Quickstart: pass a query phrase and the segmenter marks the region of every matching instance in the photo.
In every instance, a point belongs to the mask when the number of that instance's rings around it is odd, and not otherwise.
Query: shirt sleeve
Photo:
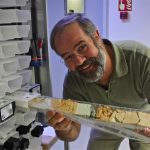
[[[142,86],[143,92],[143,93],[145,97],[148,101],[150,104],[150,60],[147,60],[147,62],[144,69],[144,65],[143,67],[143,71],[142,75],[143,73],[143,78],[142,76],[143,80]]]
[[[143,56],[140,60],[141,65],[140,66],[141,82],[142,91],[140,91],[144,94],[143,95],[148,101],[150,104],[150,48],[143,45],[140,45],[144,47],[141,48],[141,50],[143,54]]]

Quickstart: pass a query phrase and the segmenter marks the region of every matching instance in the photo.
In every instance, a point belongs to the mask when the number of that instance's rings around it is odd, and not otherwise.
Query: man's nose
[[[78,54],[76,56],[75,54],[74,62],[76,65],[80,65],[83,64],[83,63],[86,59],[86,57]]]

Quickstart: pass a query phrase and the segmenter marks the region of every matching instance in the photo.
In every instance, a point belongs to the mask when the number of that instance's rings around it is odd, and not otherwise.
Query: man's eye
[[[72,53],[71,55],[68,55],[64,57],[64,60],[67,61],[71,60],[73,57]]]
[[[82,54],[83,53],[87,51],[87,46],[88,45],[85,44],[81,45],[78,49],[78,53]]]

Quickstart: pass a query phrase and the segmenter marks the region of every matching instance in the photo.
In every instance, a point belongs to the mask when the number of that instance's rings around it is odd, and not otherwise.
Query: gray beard
[[[99,81],[103,76],[104,75],[105,61],[105,56],[102,49],[101,48],[97,46],[99,50],[98,56],[94,59],[96,59],[95,62],[96,60],[97,69],[94,71],[93,71],[86,73],[82,73],[79,71],[78,70],[74,72],[76,75],[84,80],[85,80],[85,82],[91,83]]]

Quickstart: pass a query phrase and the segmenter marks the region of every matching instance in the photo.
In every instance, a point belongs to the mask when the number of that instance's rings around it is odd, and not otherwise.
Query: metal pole
[[[69,150],[69,142],[68,141],[64,141],[64,150]]]

